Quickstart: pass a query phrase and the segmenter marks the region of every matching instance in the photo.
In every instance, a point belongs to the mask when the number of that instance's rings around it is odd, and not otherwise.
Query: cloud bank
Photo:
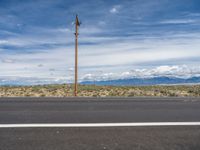
[[[28,1],[19,2],[14,0],[12,2],[4,1],[0,2],[1,6],[0,10],[1,14],[0,19],[0,72],[1,82],[10,81],[22,83],[27,79],[35,83],[43,83],[42,80],[49,82],[73,82],[74,52],[74,18],[76,13],[78,13],[82,24],[80,28],[79,49],[79,80],[103,80],[123,78],[161,76],[181,77],[182,78],[199,75],[200,51],[200,18],[200,9],[196,7],[200,4],[195,0],[188,2],[187,0],[171,2],[167,0],[157,0],[151,1],[147,0],[106,1],[97,1],[87,0],[87,3],[80,0],[70,1],[59,0],[57,1],[50,0],[46,1],[38,0],[36,2]]]

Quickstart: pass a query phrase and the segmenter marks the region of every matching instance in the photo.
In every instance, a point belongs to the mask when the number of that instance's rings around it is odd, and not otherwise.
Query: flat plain
[[[79,87],[78,96],[85,97],[124,97],[143,96],[170,97],[199,97],[200,95],[200,85],[171,85],[165,86],[167,85],[145,86],[107,86],[85,85],[79,85]],[[58,84],[56,85],[47,85],[25,86],[0,86],[0,97],[62,97],[73,96],[73,85],[65,84]]]

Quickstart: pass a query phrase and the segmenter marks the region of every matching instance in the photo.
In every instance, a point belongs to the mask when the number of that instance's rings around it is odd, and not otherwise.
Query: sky
[[[81,22],[79,37],[79,81],[92,80],[105,80],[137,77],[142,78],[158,76],[168,76],[186,78],[194,76],[200,76],[200,0],[97,0],[19,0],[0,0],[0,84],[8,82],[13,82],[33,84],[73,82],[74,68],[74,20],[77,13]]]

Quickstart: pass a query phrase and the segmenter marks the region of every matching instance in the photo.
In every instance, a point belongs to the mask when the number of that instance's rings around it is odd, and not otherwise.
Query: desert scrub
[[[115,96],[133,97],[134,96],[161,96],[184,97],[191,96],[196,97],[200,96],[200,85],[180,85],[166,86],[162,85],[152,86],[108,86],[86,85],[78,85],[78,96],[96,97]],[[25,96],[42,97],[47,96],[45,97],[50,97],[54,96],[59,97],[73,96],[73,90],[74,86],[69,84],[54,84],[53,85],[49,85],[27,86],[0,86],[0,97],[7,97],[20,96],[18,97]]]
[[[41,88],[40,86],[34,86],[30,87],[31,91],[34,92],[38,92],[42,89]]]

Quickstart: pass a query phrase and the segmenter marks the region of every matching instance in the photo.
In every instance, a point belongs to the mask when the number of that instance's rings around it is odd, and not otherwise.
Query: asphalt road
[[[98,98],[0,98],[0,124],[15,124],[50,123],[100,123],[147,122],[200,122],[200,99],[192,98],[118,98],[106,98],[102,99]],[[0,150],[64,150],[68,149],[87,150],[98,150],[102,149],[119,150],[144,150],[170,150],[200,150],[200,126],[158,126],[156,127],[103,127],[99,128],[95,127],[89,128],[0,128]]]

